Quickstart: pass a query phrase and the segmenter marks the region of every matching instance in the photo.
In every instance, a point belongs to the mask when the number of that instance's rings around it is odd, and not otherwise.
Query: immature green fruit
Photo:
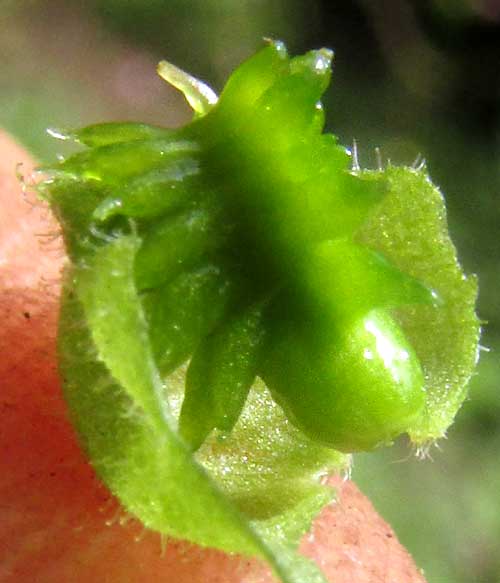
[[[232,74],[219,99],[206,85],[167,63],[160,64],[159,73],[183,92],[196,113],[192,122],[174,131],[136,123],[101,124],[66,134],[88,148],[48,168],[49,178],[40,188],[59,218],[69,258],[59,335],[64,391],[83,444],[98,473],[124,506],[149,528],[193,542],[266,559],[284,583],[325,583],[317,568],[290,551],[331,494],[318,483],[318,476],[345,466],[350,459],[337,451],[369,450],[406,432],[417,446],[442,437],[466,396],[466,384],[475,366],[479,329],[475,312],[476,282],[463,274],[448,234],[442,197],[423,170],[389,167],[373,172],[351,166],[349,150],[339,144],[333,134],[323,134],[324,113],[319,99],[330,81],[332,52],[323,48],[291,59],[282,43],[271,42]]]
[[[290,420],[308,436],[344,452],[363,451],[388,443],[411,427],[421,413],[425,402],[424,379],[419,361],[398,324],[384,310],[373,310],[367,314],[343,323],[327,331],[323,322],[296,322],[291,319],[280,322],[273,331],[265,360],[263,377],[277,402],[282,406]]]

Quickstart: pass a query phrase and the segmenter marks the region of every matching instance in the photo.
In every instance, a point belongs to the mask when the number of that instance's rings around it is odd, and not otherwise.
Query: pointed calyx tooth
[[[158,64],[157,71],[160,76],[171,85],[183,93],[185,98],[195,113],[201,116],[207,113],[218,102],[218,96],[208,85],[192,76],[174,65],[166,61],[162,61]]]

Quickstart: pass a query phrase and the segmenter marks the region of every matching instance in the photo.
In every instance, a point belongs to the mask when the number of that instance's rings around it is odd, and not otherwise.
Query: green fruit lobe
[[[308,436],[341,451],[348,452],[369,450],[392,441],[395,437],[407,430],[421,413],[425,403],[424,376],[417,357],[396,321],[382,310],[373,310],[364,316],[345,323],[342,328],[325,331],[316,324],[305,330],[288,322],[274,331],[265,362],[263,378],[291,421]]]

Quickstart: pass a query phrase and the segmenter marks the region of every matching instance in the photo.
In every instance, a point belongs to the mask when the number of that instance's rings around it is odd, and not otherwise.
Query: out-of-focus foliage
[[[378,163],[373,147],[380,146],[383,161],[390,157],[395,163],[410,163],[420,153],[428,159],[431,176],[446,194],[451,231],[467,271],[478,273],[480,284],[479,315],[487,321],[481,343],[492,350],[483,354],[469,400],[441,449],[431,451],[435,463],[410,459],[394,464],[407,454],[405,449],[355,459],[354,477],[393,526],[430,579],[442,583],[496,583],[500,578],[500,559],[496,549],[500,534],[498,503],[500,432],[500,363],[497,355],[500,345],[500,239],[498,235],[500,183],[500,10],[493,1],[459,0],[359,2],[279,0],[133,0],[65,0],[21,0],[3,3],[0,15],[0,126],[6,127],[42,159],[54,159],[53,141],[44,137],[45,126],[79,126],[103,120],[138,119],[170,126],[186,119],[187,108],[155,75],[155,63],[165,57],[219,87],[227,72],[259,46],[263,36],[282,37],[295,53],[324,45],[336,49],[336,61],[331,102],[326,104],[330,122],[344,143],[357,139],[362,166],[374,167]]]

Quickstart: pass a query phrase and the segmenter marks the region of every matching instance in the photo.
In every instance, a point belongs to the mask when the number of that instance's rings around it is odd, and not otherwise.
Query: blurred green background
[[[491,351],[483,351],[471,393],[448,437],[430,452],[433,460],[418,461],[403,442],[392,449],[355,457],[353,476],[397,532],[431,583],[499,583],[500,577],[500,398],[498,388],[500,377],[500,238],[497,234],[500,223],[500,2],[493,0],[391,0],[342,2],[335,0],[6,0],[0,1],[0,126],[10,131],[43,162],[67,151],[67,145],[48,138],[46,127],[73,127],[99,121],[133,119],[177,126],[190,116],[183,99],[155,75],[156,62],[164,57],[220,89],[228,72],[261,45],[263,36],[284,39],[292,53],[328,45],[336,51],[333,85],[325,98],[329,126],[347,145],[356,138],[363,166],[375,166],[374,147],[380,146],[384,160],[409,164],[421,153],[427,160],[430,174],[446,194],[450,227],[466,270],[480,275],[479,315],[487,322],[481,343]]]

